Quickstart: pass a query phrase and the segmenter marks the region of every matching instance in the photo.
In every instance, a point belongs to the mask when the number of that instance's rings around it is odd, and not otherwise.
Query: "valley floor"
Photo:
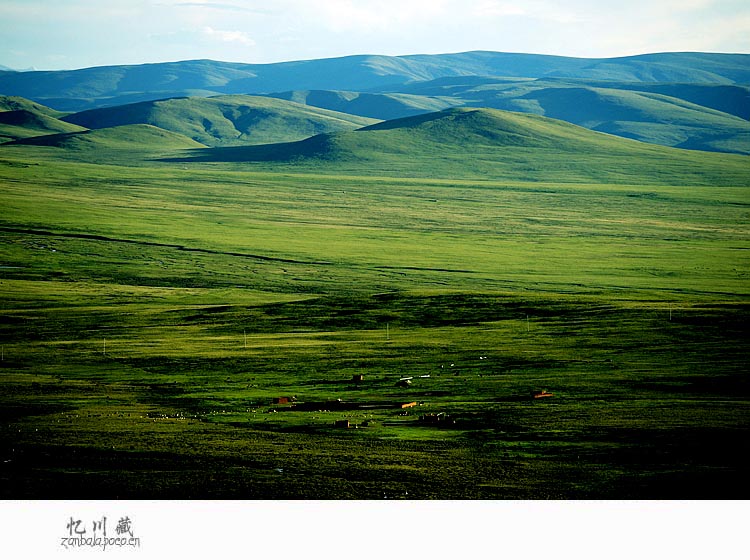
[[[85,164],[5,149],[0,167],[3,209],[0,226],[0,496],[4,499],[722,499],[749,498],[742,482],[748,466],[743,450],[750,422],[747,194],[745,186],[620,185],[365,177],[263,172],[212,165],[152,164],[144,166]]]

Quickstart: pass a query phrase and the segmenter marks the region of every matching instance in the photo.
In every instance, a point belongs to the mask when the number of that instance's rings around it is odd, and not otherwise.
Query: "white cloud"
[[[222,2],[199,1],[181,2],[183,1],[170,4],[165,4],[167,5],[182,8],[204,9],[255,14],[265,14],[272,13],[271,10],[249,6],[247,2],[234,3]]]
[[[202,28],[201,32],[204,36],[224,42],[229,43],[238,43],[245,46],[255,46],[256,42],[246,33],[241,31],[236,31],[218,30],[208,26]]]
[[[304,19],[312,26],[320,26],[337,32],[386,31],[408,28],[408,26],[424,26],[442,16],[448,16],[446,9],[449,0],[381,0],[376,2],[365,0],[315,0],[307,2],[292,1],[286,0],[286,12],[295,11],[304,15]]]
[[[480,2],[474,9],[472,14],[479,17],[495,17],[518,16],[523,16],[528,14],[528,12],[522,5],[494,0]]]
[[[106,0],[0,0],[0,32],[5,50],[0,53],[0,63],[13,67],[42,66],[82,67],[98,64],[132,63],[201,58],[255,62],[272,62],[360,54],[410,54],[487,50],[601,57],[674,50],[750,52],[750,4],[745,0],[543,0]],[[50,57],[54,53],[67,58],[58,65]]]
[[[548,21],[563,24],[573,23],[583,21],[589,18],[591,13],[585,3],[577,2],[555,2],[547,0],[533,0],[522,2],[513,2],[502,0],[481,0],[477,2],[470,2],[472,18],[497,18],[522,17],[542,21]]]

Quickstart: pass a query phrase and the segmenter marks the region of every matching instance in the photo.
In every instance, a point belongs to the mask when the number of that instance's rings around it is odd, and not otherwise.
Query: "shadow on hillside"
[[[302,141],[259,145],[227,147],[205,148],[186,150],[187,156],[180,157],[163,158],[157,161],[168,162],[288,162],[311,158],[324,157],[329,150],[327,134],[312,137]]]

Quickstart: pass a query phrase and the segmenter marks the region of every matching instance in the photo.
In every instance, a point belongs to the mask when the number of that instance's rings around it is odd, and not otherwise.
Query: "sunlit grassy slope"
[[[109,159],[108,154],[128,154],[128,158],[150,156],[157,154],[172,153],[176,150],[203,148],[203,145],[187,137],[149,125],[125,125],[115,127],[60,134],[51,134],[18,140],[13,144],[55,148],[60,149],[59,156],[71,159],[87,155],[105,162]]]
[[[64,113],[50,108],[21,97],[0,95],[0,112],[9,111],[28,111],[34,113],[43,114],[55,118],[64,116]]]
[[[342,130],[350,130],[375,123],[377,120],[306,106],[288,101],[254,96],[235,95],[207,98],[181,98],[144,102],[81,112],[65,117],[65,121],[94,129],[133,124],[148,124],[187,136],[200,143],[212,146],[259,144],[299,140],[321,133]]]

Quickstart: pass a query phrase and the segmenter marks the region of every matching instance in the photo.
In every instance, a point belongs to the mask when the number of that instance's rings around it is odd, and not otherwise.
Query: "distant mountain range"
[[[619,58],[589,59],[541,55],[488,52],[470,52],[457,54],[398,56],[360,56],[269,64],[244,64],[204,60],[124,66],[109,66],[66,71],[43,71],[0,74],[0,94],[22,96],[61,110],[73,110],[145,100],[144,96],[168,97],[243,93],[252,94],[296,90],[347,90],[363,92],[399,92],[404,85],[450,77],[478,76],[602,80],[624,82],[721,84],[750,84],[750,54],[673,53],[653,54]]]
[[[458,107],[505,109],[561,119],[593,130],[657,144],[692,149],[750,154],[750,54],[666,53],[607,59],[587,59],[542,55],[483,52],[454,54],[400,56],[360,56],[269,64],[241,64],[206,60],[40,72],[0,72],[0,94],[23,97],[60,111],[79,113],[63,117],[63,122],[94,129],[131,124],[149,124],[179,133],[211,147],[291,141],[321,133],[367,126],[378,120],[398,119]],[[1,128],[35,120],[28,115],[6,115]],[[37,131],[68,132],[61,123],[34,123]],[[6,128],[5,138],[22,138],[24,132]],[[258,95],[269,98],[265,105]]]

